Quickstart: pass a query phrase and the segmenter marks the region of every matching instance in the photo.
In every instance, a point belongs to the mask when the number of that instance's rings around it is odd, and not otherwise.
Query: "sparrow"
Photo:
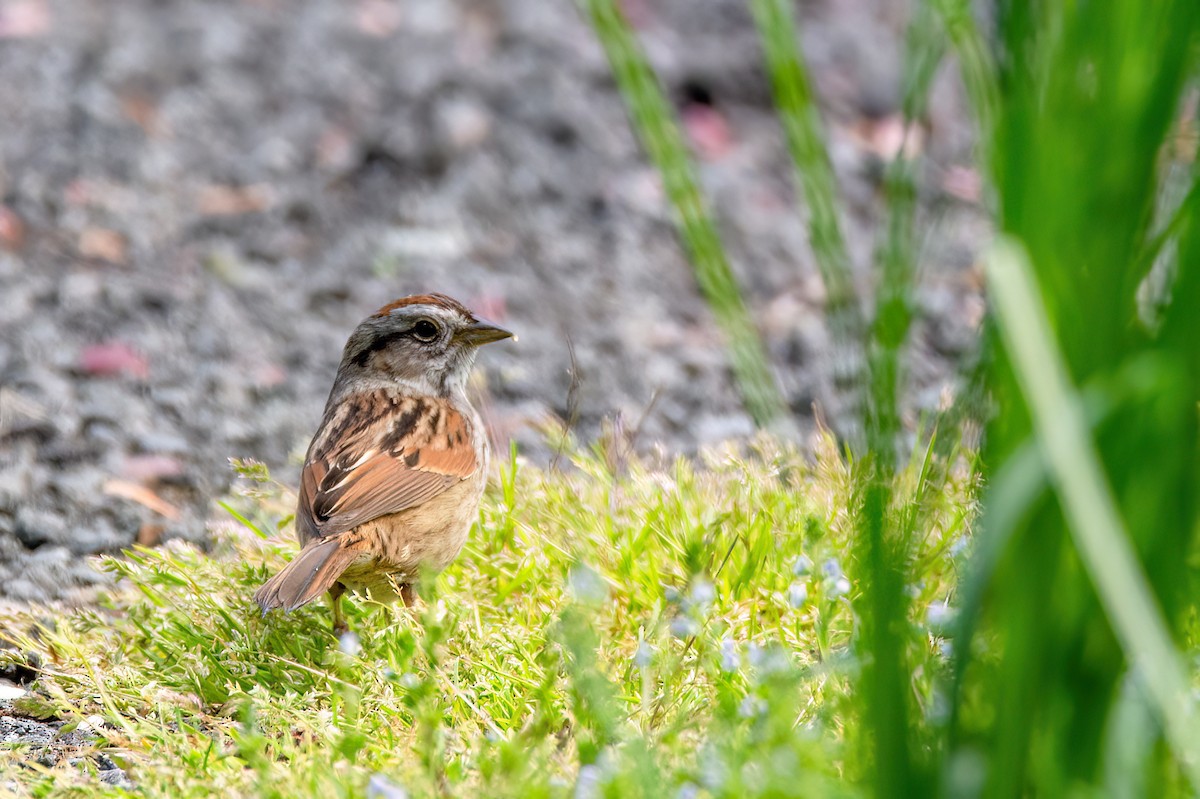
[[[256,591],[254,598],[264,613],[277,607],[289,612],[327,593],[332,607],[334,631],[347,631],[340,599],[347,590],[367,593],[376,601],[413,603],[414,583],[423,571],[440,572],[458,555],[477,516],[487,477],[490,444],[479,414],[467,398],[466,383],[480,346],[514,336],[511,332],[478,318],[461,303],[440,293],[399,298],[361,322],[347,341],[320,426],[308,448],[300,479],[294,528],[302,548],[291,562]]]

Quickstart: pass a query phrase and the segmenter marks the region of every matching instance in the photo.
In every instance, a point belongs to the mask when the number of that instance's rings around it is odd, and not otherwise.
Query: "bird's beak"
[[[510,338],[516,341],[518,337],[510,331],[485,321],[479,320],[461,330],[458,335],[459,339],[471,345],[477,346]]]

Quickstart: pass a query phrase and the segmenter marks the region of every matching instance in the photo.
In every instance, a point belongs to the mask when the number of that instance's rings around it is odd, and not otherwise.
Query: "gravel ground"
[[[289,482],[317,421],[345,338],[359,319],[397,295],[443,290],[518,331],[520,344],[492,347],[481,359],[487,414],[498,442],[515,439],[535,463],[549,457],[539,427],[574,415],[577,436],[595,438],[607,417],[643,420],[637,442],[683,452],[750,432],[721,345],[672,229],[660,186],[636,144],[601,50],[571,2],[538,0],[319,1],[0,0],[0,362],[0,597],[78,601],[98,579],[84,556],[178,535],[199,541],[230,478],[228,457],[258,458]],[[798,418],[810,426],[815,401],[837,420],[822,299],[745,0],[627,0],[625,5],[685,122],[727,246]],[[897,112],[905,4],[894,0],[828,0],[801,4],[802,38],[819,91],[844,200],[848,241],[865,290],[879,223],[881,166],[900,138]],[[939,77],[923,132],[922,269],[909,404],[914,411],[936,405],[973,342],[982,306],[975,257],[989,230],[975,203],[964,95],[948,69]],[[572,406],[568,338],[573,344],[580,380]]]
[[[0,746],[21,746],[31,764],[46,768],[67,765],[78,769],[81,783],[90,778],[110,786],[130,789],[134,787],[126,772],[97,747],[98,739],[95,734],[78,728],[64,732],[65,723],[58,720],[45,722],[13,715],[12,701],[0,700]],[[16,783],[8,783],[0,773],[0,788],[17,793]]]

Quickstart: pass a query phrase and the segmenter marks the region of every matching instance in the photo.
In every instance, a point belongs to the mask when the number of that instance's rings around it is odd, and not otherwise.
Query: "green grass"
[[[996,21],[999,53],[990,91],[976,91],[998,226],[1010,242],[992,263],[991,277],[998,313],[989,343],[994,357],[989,383],[996,409],[981,456],[990,471],[981,532],[998,553],[976,621],[986,630],[986,656],[968,639],[960,645],[963,661],[952,750],[987,752],[986,796],[1090,790],[1109,795],[1193,795],[1200,790],[1200,742],[1185,719],[1190,703],[1179,698],[1196,675],[1180,675],[1176,650],[1194,647],[1196,583],[1188,564],[1197,543],[1200,470],[1197,426],[1200,395],[1200,319],[1195,311],[1197,218],[1160,224],[1174,209],[1162,201],[1178,159],[1194,185],[1195,146],[1179,147],[1174,136],[1195,77],[1200,7],[1182,0],[1145,6],[1131,0],[1114,0],[1099,13],[1075,3],[1010,4]],[[1156,251],[1172,277],[1165,306],[1152,326],[1140,319],[1138,296]],[[1129,706],[1142,706],[1153,722],[1121,728]],[[1135,755],[1113,770],[1109,753],[1121,741]],[[1031,454],[1044,467],[1024,476],[1009,468]],[[958,39],[965,61],[978,69],[966,35]],[[1159,229],[1175,230],[1169,255],[1162,249]],[[1013,482],[1035,480],[1015,492]]]
[[[230,504],[253,528],[234,522],[222,527],[210,555],[177,543],[103,562],[121,580],[101,606],[61,616],[48,628],[35,611],[5,628],[17,651],[39,653],[45,668],[34,689],[60,719],[74,722],[99,714],[105,722],[96,748],[126,767],[141,796],[363,796],[373,778],[406,788],[410,796],[856,796],[861,770],[850,689],[861,667],[852,644],[860,568],[853,555],[855,470],[826,435],[811,461],[764,439],[742,455],[729,452],[611,475],[600,456],[578,456],[571,475],[509,464],[486,498],[480,525],[460,559],[424,589],[424,600],[414,612],[354,603],[349,619],[361,642],[358,652],[338,647],[323,605],[263,618],[249,598],[254,588],[295,549],[287,537],[260,536],[286,521],[288,496],[265,482]],[[946,669],[938,610],[956,581],[955,543],[967,536],[975,485],[959,459],[898,474],[896,514],[919,513],[925,533],[913,547],[911,610],[901,641],[922,670],[910,686],[933,723],[945,723],[936,686]],[[84,777],[79,767],[29,765],[30,752],[0,751],[0,772],[17,782],[21,795],[123,795]]]

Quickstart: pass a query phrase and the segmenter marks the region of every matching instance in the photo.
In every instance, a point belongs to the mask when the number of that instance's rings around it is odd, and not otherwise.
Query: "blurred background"
[[[544,430],[567,427],[584,443],[617,425],[638,447],[687,453],[755,430],[732,378],[728,354],[681,246],[659,176],[640,149],[597,35],[573,3],[530,0],[119,2],[0,0],[0,504],[0,594],[29,601],[65,597],[95,579],[83,556],[181,535],[199,541],[233,475],[228,458],[260,459],[290,483],[322,408],[346,336],[361,318],[397,296],[436,289],[517,330],[521,343],[487,350],[479,363],[486,416],[502,452],[511,439],[536,464],[553,457]],[[921,164],[910,376],[900,407],[906,427],[954,394],[956,365],[972,352],[983,310],[977,256],[989,233],[972,160],[970,115],[955,69],[937,72],[919,125],[906,130],[901,110],[906,3],[889,0],[811,0],[797,5],[800,31],[844,208],[843,230],[859,295],[869,296],[871,260],[880,243],[884,168],[902,146]],[[824,301],[755,25],[744,0],[628,0],[623,4],[681,124],[753,322],[760,329],[791,414],[811,430],[815,405],[835,428],[852,403],[836,385]]]

